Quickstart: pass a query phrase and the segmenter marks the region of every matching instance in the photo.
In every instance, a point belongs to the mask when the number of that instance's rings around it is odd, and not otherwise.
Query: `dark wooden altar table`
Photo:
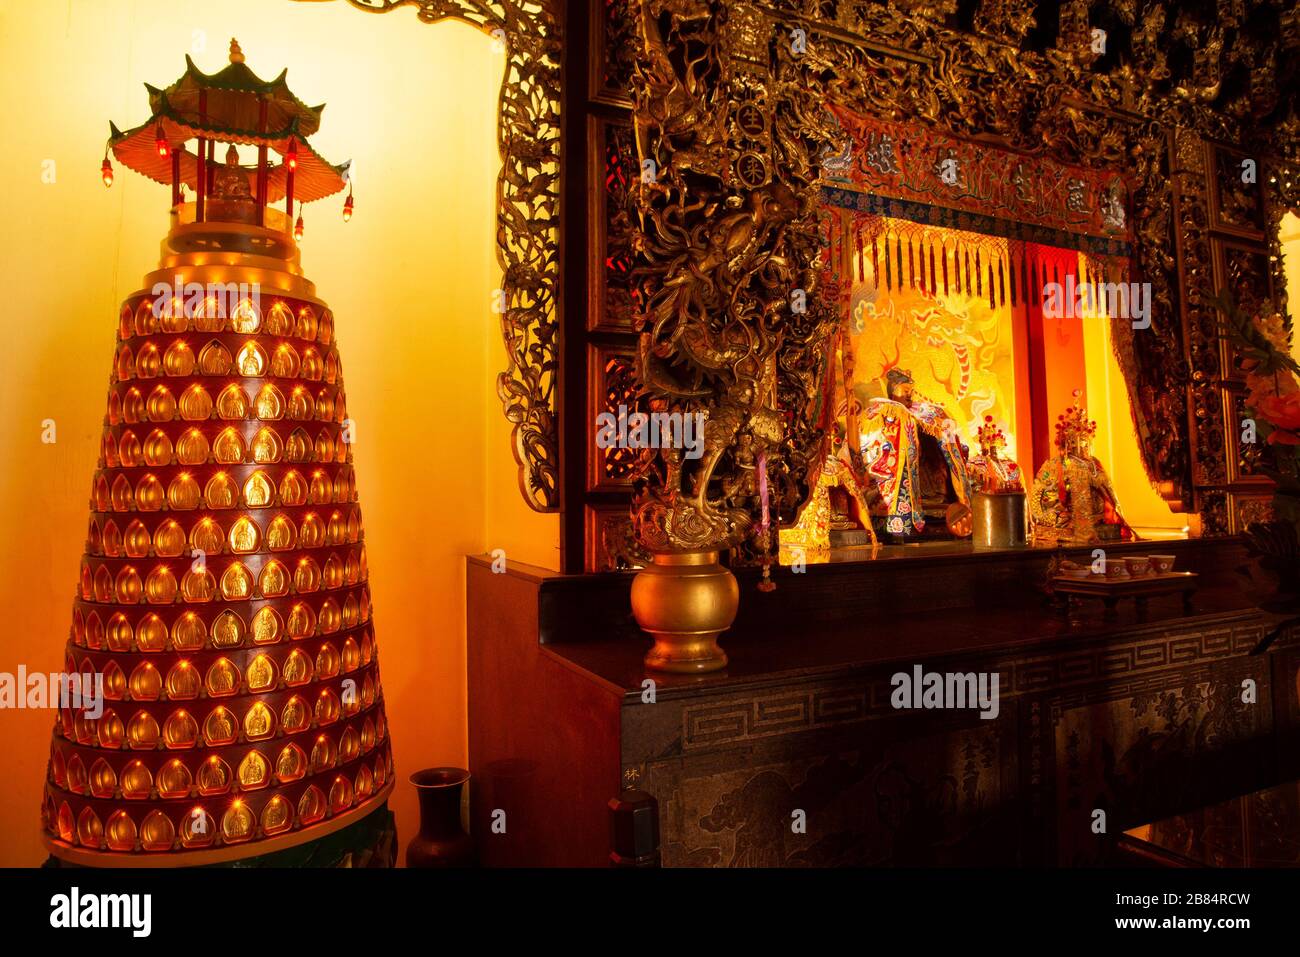
[[[1300,635],[1289,634],[1253,655],[1277,625],[1235,586],[1233,569],[1247,558],[1239,540],[1161,542],[1181,568],[1200,572],[1201,586],[1186,609],[1180,595],[1151,598],[1144,616],[1128,605],[1107,616],[1099,605],[1064,620],[1041,592],[1051,551],[974,552],[810,566],[803,577],[779,569],[775,593],[759,593],[754,570],[741,570],[741,616],[721,641],[731,660],[723,673],[683,677],[647,673],[640,660],[649,644],[629,616],[630,575],[560,576],[519,565],[493,575],[488,559],[469,558],[469,730],[475,828],[485,836],[496,808],[521,826],[480,840],[485,864],[603,865],[609,852],[605,804],[621,787],[637,786],[658,798],[665,866],[896,864],[1101,863],[1114,843],[1093,833],[1094,811],[1105,810],[1110,833],[1299,775],[1300,708],[1295,701]],[[975,710],[894,708],[894,677],[918,666],[926,673],[998,675],[998,714],[985,719]],[[1145,555],[1150,542],[1107,549]],[[790,823],[797,811],[807,823],[801,832]]]

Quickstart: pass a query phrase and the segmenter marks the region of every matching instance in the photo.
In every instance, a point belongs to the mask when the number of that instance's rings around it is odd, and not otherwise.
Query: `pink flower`
[[[1256,413],[1275,428],[1269,437],[1269,442],[1273,444],[1300,445],[1300,406],[1300,392],[1293,391],[1283,395],[1269,395],[1261,397],[1255,407]]]

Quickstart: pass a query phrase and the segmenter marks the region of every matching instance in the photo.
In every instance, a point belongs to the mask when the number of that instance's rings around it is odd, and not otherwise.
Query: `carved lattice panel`
[[[1273,311],[1271,271],[1268,255],[1261,249],[1223,240],[1215,240],[1218,288],[1228,293],[1236,304],[1249,316]],[[1221,344],[1224,376],[1230,380],[1244,381],[1245,373],[1231,343],[1224,339]]]
[[[630,123],[596,118],[593,122],[595,139],[593,180],[598,184],[593,212],[592,272],[593,278],[593,302],[587,319],[592,330],[632,333],[635,304],[635,291],[631,276],[634,257],[632,241],[635,229],[629,203],[629,191],[638,175],[638,163],[632,129]]]
[[[591,347],[590,379],[592,404],[590,416],[592,449],[589,458],[591,465],[588,490],[628,490],[635,472],[640,451],[620,440],[603,448],[598,443],[600,416],[606,412],[622,424],[636,414],[649,412],[640,393],[635,371],[635,360],[630,349]]]
[[[1260,180],[1264,173],[1261,157],[1253,157],[1217,146],[1214,151],[1214,195],[1212,224],[1216,228],[1262,238],[1264,229],[1263,189]]]
[[[1246,402],[1247,394],[1238,387],[1224,389],[1225,413],[1225,436],[1227,441],[1229,482],[1254,481],[1268,482],[1265,473],[1271,462],[1270,448],[1260,436],[1251,441],[1254,428]]]
[[[636,0],[601,0],[592,4],[594,15],[598,21],[593,28],[598,54],[592,58],[592,89],[598,97],[630,104],[630,93],[634,74],[638,40],[636,32]]]
[[[589,572],[605,572],[624,571],[640,568],[649,563],[650,556],[639,544],[636,539],[629,510],[626,504],[587,505],[586,514],[587,541],[586,546],[586,567]]]

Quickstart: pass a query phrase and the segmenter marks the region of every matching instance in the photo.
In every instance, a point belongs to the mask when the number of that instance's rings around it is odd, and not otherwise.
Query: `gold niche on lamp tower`
[[[380,809],[392,787],[393,771],[372,619],[366,557],[349,442],[346,402],[331,312],[302,272],[291,221],[294,205],[338,193],[347,185],[347,167],[328,164],[306,141],[319,128],[321,107],[307,107],[288,90],[284,73],[269,83],[255,76],[232,40],[229,67],[206,76],[187,58],[186,74],[166,89],[149,88],[151,116],[132,131],[113,131],[107,148],[120,163],[172,188],[171,225],[158,267],[122,306],[100,456],[92,485],[90,524],[66,655],[68,674],[103,677],[102,711],[86,698],[61,709],[54,731],[43,805],[45,840],[55,857],[88,865],[198,865],[266,854],[332,833]],[[237,145],[257,148],[256,168],[240,166]],[[113,168],[106,155],[101,173],[110,186]]]

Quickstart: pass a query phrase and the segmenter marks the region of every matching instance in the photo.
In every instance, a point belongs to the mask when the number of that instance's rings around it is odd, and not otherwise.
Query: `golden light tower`
[[[50,853],[67,862],[103,866],[210,864],[286,851],[334,834],[356,838],[359,853],[388,828],[393,771],[372,619],[366,556],[350,448],[350,426],[332,314],[301,271],[293,206],[340,192],[347,184],[347,165],[331,166],[307,142],[319,127],[321,110],[298,101],[281,76],[265,82],[252,73],[233,40],[229,66],[209,76],[188,60],[185,75],[164,90],[148,87],[151,114],[145,124],[111,136],[108,149],[125,166],[172,187],[171,223],[158,268],[121,307],[100,459],[93,478],[89,529],[64,665],[69,673],[103,676],[103,702],[86,698],[60,710],[53,737],[42,810]],[[257,150],[256,166],[241,166],[237,146]],[[107,153],[102,168],[106,186],[113,180]]]

